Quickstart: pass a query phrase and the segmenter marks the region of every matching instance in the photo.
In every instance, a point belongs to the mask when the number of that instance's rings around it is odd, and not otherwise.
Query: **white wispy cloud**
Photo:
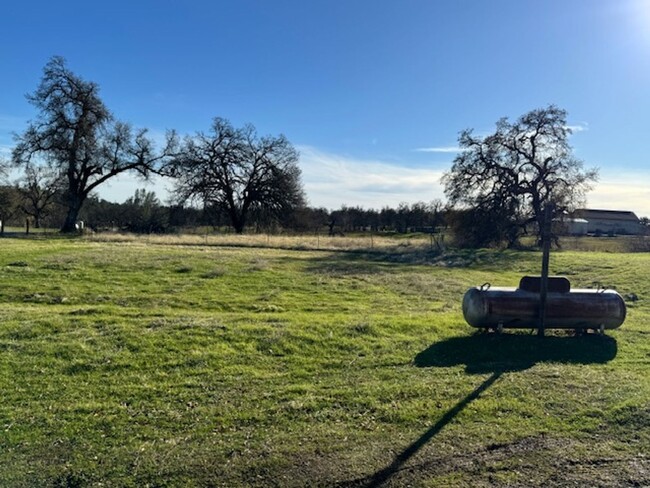
[[[410,168],[375,160],[366,160],[325,152],[309,146],[299,146],[302,177],[305,189],[310,205],[335,209],[342,205],[359,206],[367,208],[380,208],[384,206],[396,206],[402,202],[430,201],[434,199],[443,197],[443,191],[440,181],[443,171],[438,169]]]
[[[650,182],[650,170],[642,171],[632,174],[604,175],[599,183],[595,186],[594,190],[587,195],[588,206],[591,208],[598,208],[616,210],[626,210],[635,212],[639,216],[650,216],[650,185],[640,182]]]
[[[344,205],[371,208],[380,208],[384,206],[396,207],[401,202],[414,203],[418,201],[430,201],[436,198],[443,199],[443,191],[440,182],[442,170],[409,168],[374,160],[366,160],[324,152],[309,146],[297,146],[300,153],[299,165],[302,171],[302,179],[309,204],[313,206],[336,209]],[[111,179],[98,189],[99,196],[110,201],[122,202],[133,195],[138,188],[145,188],[149,191],[154,191],[161,201],[167,200],[172,192],[172,182],[168,179],[155,177],[147,183],[133,175],[123,174]]]
[[[567,125],[566,128],[570,130],[574,133],[585,132],[583,131],[588,131],[589,129],[588,123],[584,122],[579,124],[573,125]]]
[[[459,146],[435,146],[433,147],[423,147],[414,149],[415,152],[434,153],[457,153],[463,150]]]

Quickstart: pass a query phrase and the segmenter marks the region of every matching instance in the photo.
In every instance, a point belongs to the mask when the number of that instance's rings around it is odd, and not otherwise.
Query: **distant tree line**
[[[377,210],[343,206],[337,210],[307,207],[298,164],[298,152],[284,136],[259,136],[253,126],[234,127],[227,119],[215,117],[209,131],[181,137],[172,129],[158,148],[146,131],[116,119],[99,96],[98,84],[84,80],[69,70],[63,58],[53,57],[45,66],[40,84],[27,98],[37,110],[37,116],[17,138],[9,161],[0,161],[0,171],[4,171],[4,184],[0,189],[0,233],[7,222],[28,221],[35,227],[57,225],[62,232],[74,232],[82,220],[91,228],[146,232],[166,232],[182,228],[204,226],[241,233],[283,231],[327,233],[331,235],[355,232],[437,232],[442,226],[451,229],[457,244],[467,247],[514,246],[528,232],[539,236],[545,220],[559,219],[581,203],[597,178],[597,170],[585,170],[581,161],[574,157],[568,138],[571,132],[565,111],[553,105],[526,113],[513,122],[505,118],[497,121],[495,133],[477,137],[470,128],[460,133],[458,153],[450,170],[442,178],[449,204],[445,208],[441,202],[402,204]],[[112,178],[125,173],[137,174],[145,180],[155,174],[172,180],[174,200],[163,204],[152,191],[139,190],[124,203],[110,203],[97,198],[97,189]],[[19,181],[9,182],[6,175],[18,169],[23,171]]]
[[[268,211],[262,208],[254,208],[247,217],[247,231],[261,233],[308,233],[337,236],[363,232],[390,233],[432,233],[441,231],[454,211],[444,208],[441,202],[437,200],[429,203],[417,202],[412,204],[402,203],[395,208],[386,206],[380,209],[367,209],[356,206],[343,206],[336,210],[301,205],[284,212]],[[213,231],[236,232],[227,209],[219,205],[184,205],[171,202],[162,203],[153,190],[139,189],[123,203],[110,202],[100,198],[95,193],[88,196],[78,216],[78,222],[83,222],[86,229],[92,231],[109,231],[143,233],[164,233],[184,231],[200,227]],[[34,216],[35,208],[22,181],[13,184],[0,186],[0,218],[5,226],[24,227],[27,218],[32,228],[44,227],[57,228],[66,218],[65,191],[55,192],[43,206],[39,206],[38,219]]]

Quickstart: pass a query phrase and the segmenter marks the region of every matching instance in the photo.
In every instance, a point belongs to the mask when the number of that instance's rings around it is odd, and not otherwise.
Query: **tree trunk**
[[[77,231],[76,224],[78,220],[78,216],[85,198],[85,196],[75,195],[70,195],[67,199],[68,211],[63,225],[61,229],[61,233],[73,233]]]
[[[327,223],[329,236],[333,236],[334,234],[334,232],[335,220],[332,220]]]
[[[229,209],[231,224],[237,234],[242,234],[244,230],[246,217],[242,212],[237,211],[239,210],[232,205]]]
[[[236,233],[238,234],[242,234],[244,230],[244,224],[238,219],[234,219],[232,222],[233,227]]]

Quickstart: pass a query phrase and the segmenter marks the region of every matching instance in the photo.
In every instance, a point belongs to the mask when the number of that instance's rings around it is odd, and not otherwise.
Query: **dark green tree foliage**
[[[329,221],[329,211],[325,208],[315,208],[304,206],[296,209],[293,213],[291,219],[288,223],[287,227],[299,232],[319,233],[326,228]]]
[[[0,185],[0,235],[4,235],[6,225],[12,222],[16,223],[16,218],[24,217],[21,211],[22,198],[17,188],[12,185]]]
[[[526,113],[513,123],[504,117],[498,122],[494,133],[483,137],[474,135],[471,129],[463,131],[459,138],[460,152],[455,159],[452,169],[442,177],[450,203],[474,210],[476,218],[467,220],[466,225],[474,225],[475,242],[479,245],[485,245],[497,239],[513,245],[529,224],[535,224],[536,229],[541,229],[546,205],[553,204],[557,215],[567,211],[583,201],[585,194],[597,178],[597,170],[585,170],[581,161],[575,158],[568,140],[571,130],[567,125],[565,111],[554,105]],[[485,229],[484,239],[480,238],[480,229]],[[487,224],[480,219],[488,219]],[[498,231],[501,236],[493,236]]]
[[[123,219],[125,223],[124,228],[129,231],[140,233],[159,233],[167,230],[169,219],[167,209],[163,207],[156,195],[155,192],[148,192],[144,189],[138,189],[133,196],[128,199],[122,206],[124,209]]]
[[[235,128],[225,119],[215,118],[209,134],[198,133],[193,137],[186,138],[178,156],[167,169],[168,173],[176,178],[176,192],[181,201],[193,200],[201,202],[204,206],[222,209],[228,214],[232,226],[237,233],[242,233],[252,214],[286,218],[294,209],[305,205],[298,164],[298,153],[284,136],[270,137],[259,137],[253,126],[247,125],[242,128]]]
[[[146,130],[142,129],[134,133],[129,125],[115,120],[99,96],[99,85],[84,80],[70,71],[61,57],[53,57],[45,67],[43,77],[37,90],[26,98],[38,109],[37,119],[30,124],[25,132],[17,137],[17,144],[13,151],[13,163],[17,166],[44,166],[57,173],[64,182],[64,202],[68,210],[61,231],[66,232],[74,231],[79,212],[90,193],[113,176],[129,171],[135,171],[145,177],[167,153],[156,154],[151,139],[146,137]],[[168,150],[173,144],[174,138],[170,136]]]
[[[327,221],[328,232],[332,235],[340,233],[363,231],[367,230],[404,233],[411,232],[419,232],[434,233],[436,229],[444,224],[444,216],[445,212],[441,201],[435,199],[429,203],[417,202],[410,205],[404,202],[400,203],[396,209],[385,206],[379,211],[375,209],[365,209],[358,206],[354,207],[343,205],[340,209],[330,212]]]
[[[123,224],[122,220],[125,213],[124,208],[126,203],[120,203],[110,202],[100,198],[95,194],[91,194],[87,199],[79,215],[80,220],[83,220],[87,228],[97,231],[110,230],[121,230]]]
[[[507,209],[497,208],[476,207],[467,209],[448,211],[447,221],[457,246],[467,248],[474,248],[488,247],[506,242],[511,246],[515,244],[519,235],[517,227]]]

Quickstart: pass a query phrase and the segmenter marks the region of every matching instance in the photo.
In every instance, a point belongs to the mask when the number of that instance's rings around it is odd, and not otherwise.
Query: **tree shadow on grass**
[[[569,364],[602,364],[614,359],[617,353],[617,344],[615,339],[607,336],[590,335],[574,337],[566,336],[551,336],[541,339],[536,336],[519,334],[492,334],[478,333],[468,336],[450,338],[434,344],[415,356],[414,363],[416,367],[449,367],[464,365],[469,374],[492,374],[443,415],[424,433],[395,457],[391,464],[369,476],[339,484],[339,486],[359,486],[374,488],[382,486],[400,471],[407,469],[404,465],[465,408],[496,382],[505,372],[523,371],[539,363],[550,362]]]

